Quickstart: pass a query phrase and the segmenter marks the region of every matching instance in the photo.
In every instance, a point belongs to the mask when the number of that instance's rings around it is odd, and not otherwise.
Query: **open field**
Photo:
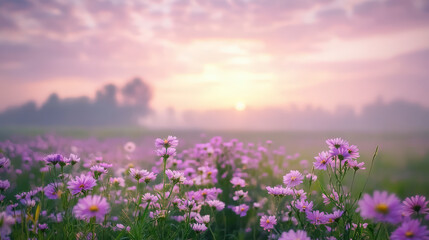
[[[387,205],[387,220],[374,219],[359,208],[364,206],[362,200],[357,202],[363,191],[371,194],[377,190],[386,190],[402,199],[416,195],[429,196],[429,189],[426,185],[429,180],[429,133],[300,132],[202,131],[149,131],[138,129],[95,129],[89,130],[57,129],[54,134],[43,129],[30,128],[26,129],[4,129],[0,131],[0,148],[4,157],[1,163],[0,173],[3,197],[1,207],[5,211],[1,217],[5,225],[1,239],[9,236],[13,239],[29,238],[54,239],[59,236],[68,239],[256,239],[276,238],[285,239],[303,229],[308,237],[326,239],[387,239],[388,235],[393,234],[400,221],[396,215],[389,216],[395,209],[395,205]],[[331,139],[336,137],[346,139],[350,144],[344,142],[344,149],[353,149],[351,143],[360,149],[341,153],[342,147],[327,147],[326,139]],[[313,164],[318,153],[329,150],[329,166],[324,170]],[[283,183],[285,194],[279,197],[266,186],[278,186]],[[324,212],[317,218],[318,211],[300,211],[300,204],[311,204],[307,206]],[[167,135],[177,136],[178,142],[173,138],[154,140]],[[331,198],[322,199],[320,192],[328,196],[331,191]],[[365,164],[353,167],[354,160]],[[369,223],[368,227],[360,224],[362,220]],[[376,159],[371,160],[378,145]],[[357,225],[351,229],[346,227],[353,223]],[[421,221],[425,215],[417,215]],[[297,179],[304,181],[292,184]],[[384,225],[375,223],[385,221]],[[318,180],[311,180],[313,175]]]

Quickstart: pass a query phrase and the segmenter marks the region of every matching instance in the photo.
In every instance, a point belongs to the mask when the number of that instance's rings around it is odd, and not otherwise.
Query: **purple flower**
[[[43,159],[47,162],[45,163],[51,164],[55,166],[57,164],[61,164],[63,167],[66,163],[63,156],[60,154],[51,154],[49,155],[48,155]]]
[[[429,203],[424,196],[418,195],[415,196],[406,198],[403,202],[403,211],[404,215],[409,216],[413,214],[428,214],[429,210],[427,206],[428,202]]]
[[[208,200],[210,201],[206,201],[207,205],[211,207],[216,208],[217,211],[220,211],[224,209],[225,205],[226,204],[221,201],[217,200]]]
[[[326,142],[328,145],[330,149],[335,149],[333,148],[339,149],[341,147],[348,147],[349,143],[346,141],[340,138],[333,138],[335,139],[330,139],[326,140]]]
[[[0,212],[0,235],[2,239],[8,239],[8,235],[12,232],[11,226],[15,224],[15,218],[14,218],[6,213],[7,212]]]
[[[149,203],[149,206],[153,208],[157,208],[159,206],[155,203],[158,201],[158,197],[149,193],[145,193],[142,198],[142,207],[145,208]]]
[[[295,207],[301,212],[307,212],[312,211],[313,207],[313,202],[311,201],[309,202],[304,200],[300,200],[295,203]]]
[[[155,141],[155,147],[158,148],[174,148],[178,146],[179,140],[174,136],[169,136],[165,139],[157,138]]]
[[[82,192],[92,190],[93,187],[96,186],[96,181],[92,176],[81,174],[82,175],[76,177],[74,180],[70,180],[68,183],[68,187],[73,195],[75,195]]]
[[[204,224],[194,223],[193,225],[192,223],[192,228],[195,232],[199,233],[203,232],[207,230],[207,228]]]
[[[92,196],[88,196],[79,200],[77,204],[73,209],[73,212],[76,218],[88,221],[92,218],[95,218],[97,222],[101,222],[103,221],[106,214],[110,212],[110,206],[108,202],[107,203],[106,198],[99,196],[96,195]]]
[[[249,211],[249,206],[245,204],[242,204],[238,206],[232,206],[232,210],[238,215],[241,217],[242,217],[246,216],[248,209]]]
[[[38,230],[42,231],[43,232],[47,230],[48,228],[48,224],[44,223],[45,224],[38,224]]]
[[[324,151],[325,152],[318,153],[320,154],[316,157],[315,158],[316,161],[313,163],[315,168],[321,170],[326,170],[327,168],[327,164],[330,164],[332,160],[330,154],[328,152]]]
[[[292,229],[287,232],[283,232],[279,240],[311,240],[311,238],[307,236],[307,234],[306,232],[302,230],[297,230],[296,232]]]
[[[269,216],[263,215],[260,220],[260,226],[264,228],[264,230],[268,230],[269,231],[275,227],[273,226],[277,224],[277,220],[275,216]]]
[[[167,174],[168,179],[174,183],[178,183],[181,184],[187,179],[184,177],[184,173],[179,171],[173,171],[169,169],[168,168],[165,172],[166,176]]]
[[[350,158],[355,159],[360,157],[359,152],[359,150],[357,146],[353,145],[352,145],[348,147],[347,147],[349,155],[350,153]]]
[[[332,213],[328,214],[326,214],[327,221],[328,223],[332,223],[339,220],[344,212],[340,210],[337,210]]]
[[[0,180],[0,191],[3,191],[7,190],[10,186],[10,182],[7,180]]]
[[[176,154],[176,149],[174,148],[160,148],[162,149],[157,149],[156,152],[158,156],[165,158],[169,158],[171,156],[175,156]]]
[[[363,170],[367,169],[364,166],[365,163],[363,162],[358,163],[356,160],[349,160],[348,162],[348,166],[352,168],[356,171],[360,169]]]
[[[206,215],[202,216],[199,214],[198,213],[195,217],[195,221],[198,223],[202,224],[206,224],[210,222],[210,215]]]
[[[245,192],[242,190],[238,190],[240,191],[235,191],[233,198],[233,200],[237,201],[238,200],[240,199],[245,198],[248,196],[248,192],[247,191]]]
[[[286,186],[291,188],[296,186],[302,183],[304,178],[304,177],[300,172],[295,170],[291,170],[290,173],[286,174],[283,178],[283,182]]]
[[[90,169],[93,173],[95,178],[98,179],[102,174],[106,174],[107,172],[107,170],[103,167],[99,165],[94,165],[96,166],[92,166]]]
[[[74,154],[70,154],[69,158],[66,160],[69,162],[73,165],[75,165],[75,164],[80,162],[80,158],[76,155]]]
[[[61,195],[62,191],[61,193],[60,187],[62,187],[62,183],[49,183],[44,189],[45,196],[50,199],[58,199]]]
[[[293,193],[292,189],[288,188],[289,187],[283,188],[285,187],[277,186],[273,187],[267,186],[266,188],[268,192],[268,194],[278,197],[283,197],[288,195],[292,195]]]
[[[233,177],[230,181],[232,185],[233,183],[233,188],[238,187],[236,186],[245,187],[246,185],[245,180],[239,177]]]
[[[328,221],[327,220],[326,216],[324,212],[321,212],[317,210],[316,211],[308,212],[306,214],[307,218],[310,222],[311,223],[317,225],[324,224]]]
[[[329,151],[331,157],[337,157],[339,161],[340,160],[343,165],[345,161],[351,160],[351,156],[348,151],[348,149],[344,147],[339,147],[341,148],[334,148]]]
[[[399,199],[393,194],[389,194],[385,191],[383,192],[375,191],[372,198],[369,194],[365,194],[361,200],[359,200],[358,205],[359,205],[358,210],[363,218],[368,219],[373,219],[378,222],[382,222],[397,223],[401,220],[401,213],[402,208]]]
[[[111,177],[109,180],[110,184],[112,184],[113,186],[120,187],[118,186],[123,187],[125,186],[125,180],[121,177]]]
[[[426,226],[421,226],[419,221],[417,220],[412,220],[404,222],[403,222],[400,227],[397,228],[391,235],[391,240],[428,240],[429,238],[429,231],[428,231]]]
[[[10,164],[10,160],[4,157],[2,158],[0,158],[0,169],[3,168],[7,168]]]

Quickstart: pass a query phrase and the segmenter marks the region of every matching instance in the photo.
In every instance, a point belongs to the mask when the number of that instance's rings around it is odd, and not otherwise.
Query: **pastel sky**
[[[96,90],[107,83],[123,84],[136,76],[142,77],[154,90],[151,106],[156,109],[173,107],[177,110],[202,110],[234,108],[237,102],[245,103],[248,108],[281,108],[294,104],[298,106],[312,105],[330,110],[342,105],[351,105],[357,109],[381,96],[387,101],[399,98],[429,106],[429,1],[425,0],[264,0],[155,0],[151,1],[133,0],[2,0],[0,6],[0,110],[32,100],[40,104],[54,91],[62,97],[94,96]]]

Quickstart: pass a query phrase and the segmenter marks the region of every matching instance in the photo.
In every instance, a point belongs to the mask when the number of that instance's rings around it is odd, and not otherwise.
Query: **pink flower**
[[[302,183],[304,178],[304,177],[300,172],[295,170],[291,170],[290,173],[286,174],[283,178],[283,181],[286,186],[291,188],[296,186]]]
[[[273,226],[277,224],[277,218],[276,220],[275,216],[269,216],[263,215],[260,220],[260,226],[264,228],[264,230],[268,230],[269,231],[275,227]]]
[[[246,216],[248,209],[249,211],[249,206],[245,204],[242,204],[238,206],[233,206],[231,207],[234,212],[241,217],[242,217]]]
[[[397,223],[401,221],[402,215],[402,207],[398,198],[393,194],[389,194],[385,191],[383,192],[375,191],[372,197],[368,194],[365,194],[361,200],[359,200],[358,205],[359,205],[358,210],[364,219],[373,219],[377,222],[382,222]]]
[[[279,240],[311,240],[311,238],[307,236],[307,234],[306,232],[302,230],[297,230],[296,232],[292,229],[287,232],[283,232]]]
[[[207,230],[207,228],[204,224],[194,223],[193,225],[192,223],[192,228],[195,232],[199,233],[203,232]]]
[[[231,182],[232,185],[233,183],[233,188],[238,187],[236,186],[245,187],[246,185],[245,180],[239,177],[233,177],[230,182]]]
[[[332,160],[330,154],[327,152],[321,152],[316,158],[315,156],[316,161],[313,163],[316,170],[317,169],[321,170],[325,170],[327,169],[327,165],[331,163]]]
[[[103,221],[106,214],[110,212],[110,206],[108,202],[107,203],[106,198],[99,196],[95,195],[93,196],[88,196],[79,200],[77,204],[73,209],[73,212],[76,217],[76,218],[88,221],[92,218],[95,218],[97,222],[101,222]]]
[[[82,174],[81,175],[76,177],[74,180],[70,180],[68,183],[68,187],[73,195],[75,195],[82,192],[92,190],[95,185],[96,187],[96,180],[91,176],[90,176]]]

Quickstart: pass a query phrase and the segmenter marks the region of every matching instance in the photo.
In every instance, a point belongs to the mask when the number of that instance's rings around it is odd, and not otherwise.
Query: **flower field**
[[[324,151],[314,152],[312,160],[302,160],[299,154],[289,153],[282,147],[275,147],[271,141],[260,143],[250,143],[214,137],[206,141],[182,147],[182,142],[191,141],[171,136],[147,140],[145,146],[113,138],[102,141],[92,139],[82,140],[45,136],[19,140],[7,140],[0,142],[0,189],[1,193],[0,226],[1,239],[281,239],[285,240],[300,239],[429,239],[429,202],[424,194],[401,197],[396,193],[380,189],[372,191],[369,187],[379,151],[376,145],[371,159],[361,160],[359,147],[341,138],[327,139]]]

